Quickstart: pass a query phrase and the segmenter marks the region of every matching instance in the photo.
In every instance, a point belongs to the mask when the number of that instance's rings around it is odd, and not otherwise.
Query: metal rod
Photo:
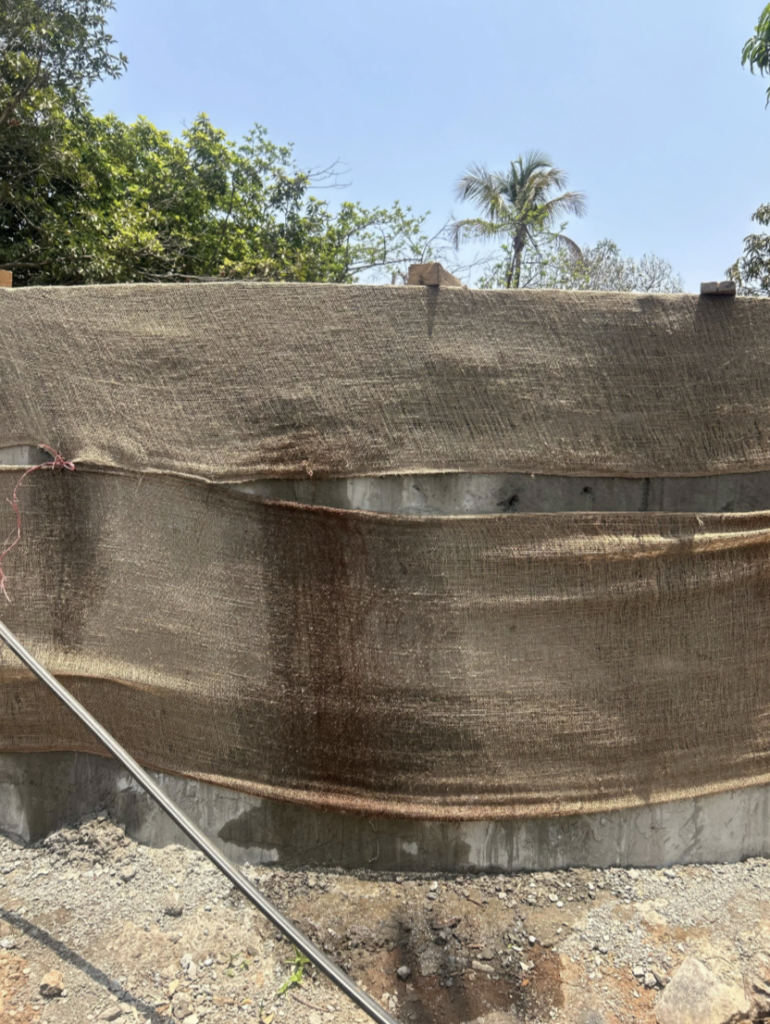
[[[225,857],[130,755],[70,693],[57,679],[41,666],[4,624],[0,621],[0,637],[17,656],[87,727],[214,865],[231,881],[233,885],[311,961],[377,1024],[399,1024],[396,1020],[356,984],[261,893],[229,859]]]

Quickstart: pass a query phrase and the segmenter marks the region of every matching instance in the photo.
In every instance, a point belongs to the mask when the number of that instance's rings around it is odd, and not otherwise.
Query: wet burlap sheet
[[[331,808],[445,819],[542,815],[616,808],[770,781],[770,513],[720,515],[600,513],[418,518],[375,515],[265,501],[232,490],[177,478],[79,470],[32,474],[22,486],[24,541],[6,563],[13,602],[1,612],[8,624],[144,764],[257,793]],[[0,750],[99,749],[68,712],[4,650],[0,656]],[[0,491],[8,492],[19,473],[0,472]]]
[[[224,283],[174,286],[140,285],[0,290],[0,447],[46,441],[73,458],[104,467],[165,472],[223,481],[259,477],[367,475],[449,471],[638,476],[685,476],[770,469],[770,307],[767,299],[524,291],[514,292],[406,287]]]

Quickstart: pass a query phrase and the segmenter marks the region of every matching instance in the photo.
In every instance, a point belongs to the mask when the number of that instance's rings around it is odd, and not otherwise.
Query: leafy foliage
[[[762,11],[753,36],[745,43],[742,53],[742,66],[748,64],[752,74],[758,69],[761,75],[770,72],[770,3]],[[767,103],[770,104],[770,86],[767,91]]]
[[[675,273],[669,262],[653,254],[646,254],[639,260],[623,256],[617,244],[609,239],[604,239],[592,246],[584,246],[576,252],[564,246],[558,234],[544,232],[534,236],[522,262],[520,287],[525,288],[662,293],[675,293],[684,291],[682,277]],[[476,286],[484,288],[505,287],[505,277],[510,265],[509,247],[503,244],[501,255],[488,265]]]
[[[70,198],[76,179],[77,158],[70,148],[72,119],[86,108],[86,89],[99,77],[120,75],[127,58],[110,50],[114,41],[106,31],[106,13],[113,8],[112,0],[5,0],[0,7],[0,262],[10,262],[23,279],[35,271],[35,254],[29,252],[24,240],[33,230],[44,240],[52,230],[51,220],[61,202]]]
[[[770,233],[753,233],[744,238],[744,253],[726,272],[727,276],[736,282],[740,293],[746,295],[770,295]],[[752,216],[752,220],[764,227],[770,226],[770,204],[764,204],[758,208]]]
[[[217,277],[299,281],[351,281],[362,271],[376,268],[390,275],[402,273],[431,246],[422,229],[424,218],[395,202],[391,208],[366,209],[357,203],[344,202],[336,212],[312,194],[312,176],[294,165],[290,146],[276,146],[257,125],[238,147],[203,114],[177,139],[142,118],[133,124],[83,111],[63,123],[67,165],[57,178],[49,178],[43,197],[36,196],[41,217],[22,221],[0,238],[0,264],[17,270],[26,284],[66,284],[174,280]]]
[[[729,278],[736,281],[740,293],[750,295],[770,295],[770,235],[762,232],[750,233],[744,240],[744,253],[726,272]],[[757,69],[763,75],[770,72],[770,3],[762,11],[754,34],[744,45],[742,53],[742,65],[748,64],[752,73]],[[764,228],[770,226],[770,204],[763,204],[752,214],[752,220]],[[767,104],[770,104],[770,88],[767,89]]]
[[[460,180],[456,191],[459,199],[473,201],[482,213],[482,217],[456,221],[453,225],[453,236],[457,246],[464,239],[502,239],[503,266],[496,285],[507,288],[523,286],[522,276],[525,252],[529,246],[537,251],[538,243],[545,235],[553,244],[564,246],[577,255],[580,248],[561,232],[552,232],[552,224],[567,211],[581,217],[585,214],[586,202],[584,193],[572,191],[554,195],[553,191],[565,188],[567,181],[566,173],[552,166],[551,158],[539,151],[532,151],[512,161],[507,172],[491,172],[481,165],[473,165]]]
[[[644,254],[639,260],[623,256],[617,244],[610,239],[604,239],[592,246],[584,246],[579,256],[559,248],[543,286],[581,290],[634,292],[643,293],[677,293],[683,291],[683,281],[680,275],[676,274],[668,261],[654,254]]]
[[[366,270],[398,280],[410,263],[430,258],[434,248],[423,230],[425,218],[396,202],[389,209],[344,202],[336,209],[314,195],[315,188],[337,182],[335,167],[315,174],[295,166],[291,146],[274,145],[259,124],[237,145],[201,113],[178,139],[142,119],[128,125],[114,116],[96,117],[88,106],[87,89],[97,78],[120,75],[127,58],[112,52],[113,40],[105,28],[106,13],[114,8],[111,0],[5,0],[0,11],[0,267],[13,270],[16,284],[69,284],[246,277],[262,280],[350,281]]]
[[[301,951],[294,947],[294,951],[295,955],[293,959],[285,962],[295,968],[289,977],[280,987],[275,995],[279,996],[283,994],[290,988],[294,986],[302,986],[303,980],[304,968],[312,963]]]
[[[106,15],[115,8],[112,0],[5,0],[0,9],[0,83],[3,124],[22,113],[26,105],[34,112],[44,109],[45,101],[54,97],[70,111],[86,103],[85,89],[103,76],[119,77],[128,62],[124,55],[112,53],[110,49],[115,40],[106,32]]]
[[[274,145],[258,125],[238,147],[204,115],[199,115],[178,140],[141,118],[131,126],[112,116],[98,118],[86,112],[67,124],[68,149],[75,169],[67,188],[59,189],[48,215],[46,235],[31,230],[15,259],[37,264],[31,282],[70,284],[223,277],[302,281],[347,281],[366,268],[394,268],[414,258],[427,241],[421,233],[423,219],[397,203],[389,209],[367,210],[355,203],[343,203],[337,212],[310,194],[311,178],[292,163],[291,147]]]

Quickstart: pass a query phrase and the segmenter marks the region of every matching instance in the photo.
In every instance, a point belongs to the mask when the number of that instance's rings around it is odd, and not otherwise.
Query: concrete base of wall
[[[269,863],[287,867],[336,867],[396,871],[494,871],[546,870],[578,866],[662,867],[674,863],[734,862],[752,856],[770,856],[770,787],[749,787],[728,793],[617,812],[546,819],[445,823],[362,817],[316,811],[306,807],[252,797],[223,788],[161,773],[152,774],[170,795],[236,863]],[[0,754],[0,831],[26,844],[89,813],[107,810],[136,841],[155,846],[189,842],[114,760],[91,755],[68,753]]]

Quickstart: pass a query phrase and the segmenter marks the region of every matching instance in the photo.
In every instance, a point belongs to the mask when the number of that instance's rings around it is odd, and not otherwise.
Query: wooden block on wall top
[[[410,265],[408,272],[407,285],[424,285],[450,287],[465,287],[461,281],[444,269],[440,263],[432,262],[431,263]]]
[[[735,296],[736,292],[736,283],[733,281],[725,281],[721,282],[705,282],[701,284],[700,291],[701,295],[716,295]]]
[[[13,280],[13,276],[12,272],[4,270],[0,270],[0,287],[11,288]]]

